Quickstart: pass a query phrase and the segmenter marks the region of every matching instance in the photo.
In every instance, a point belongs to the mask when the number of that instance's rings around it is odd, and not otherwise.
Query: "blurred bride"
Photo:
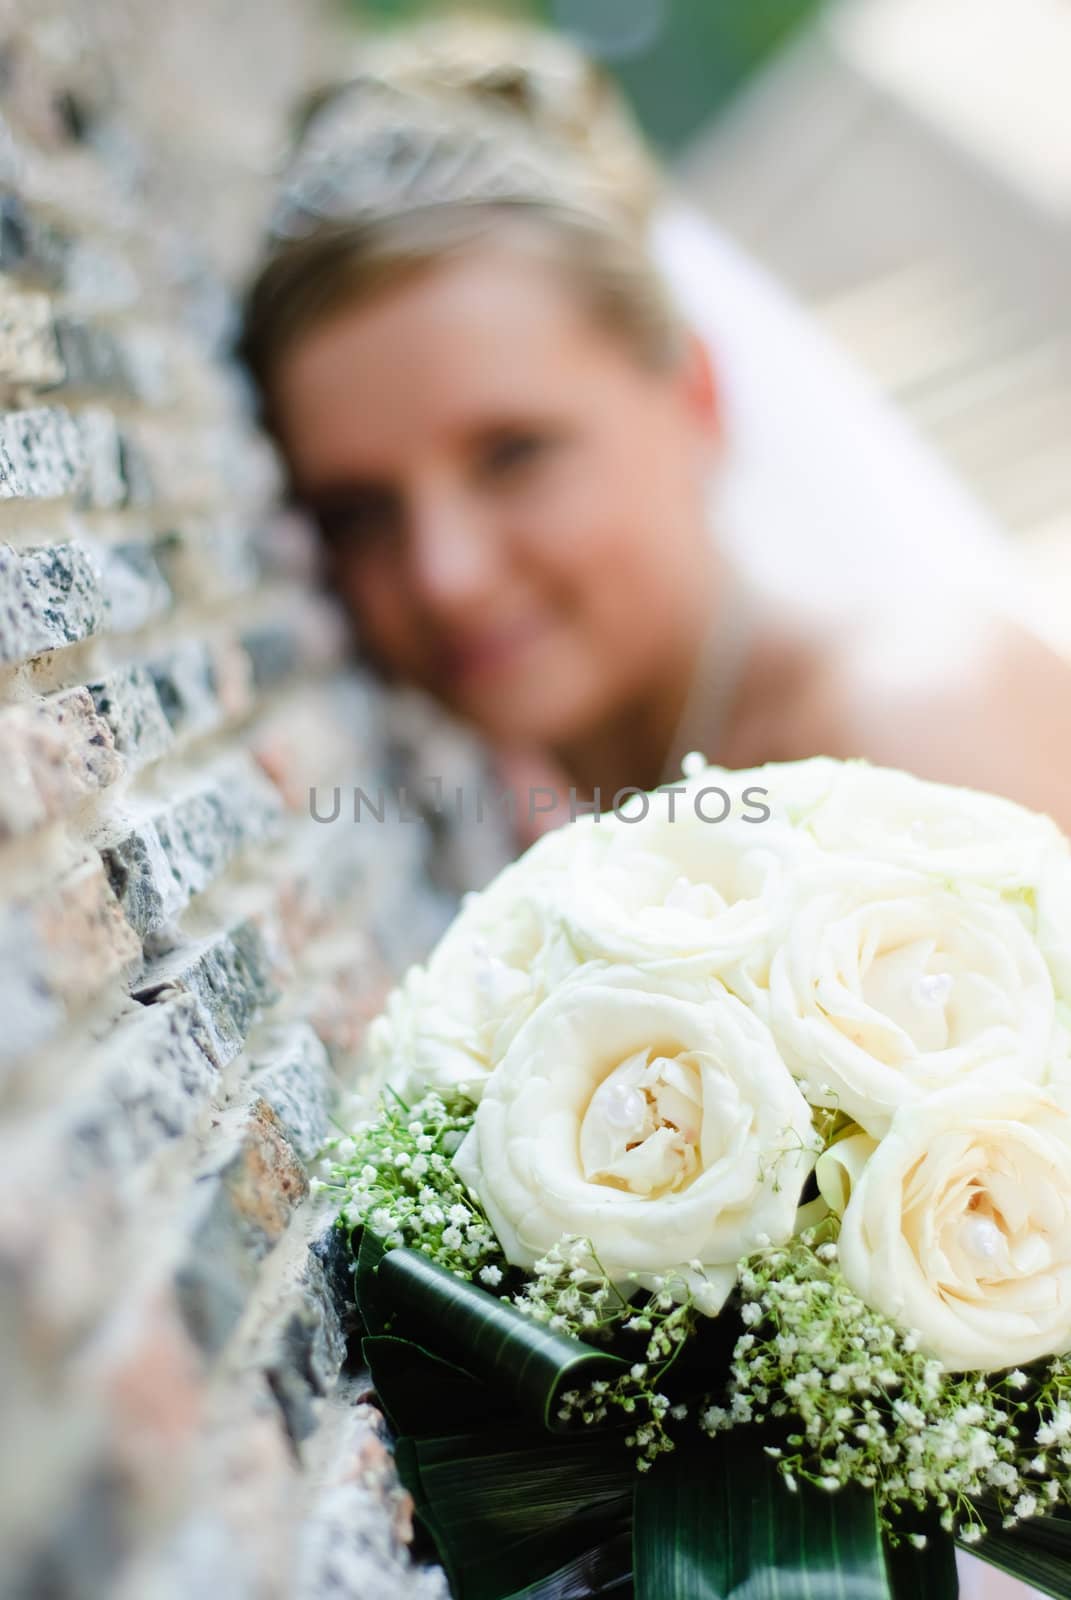
[[[389,682],[422,690],[510,759],[517,784],[547,778],[608,805],[620,789],[670,780],[691,748],[732,767],[816,754],[857,756],[1009,795],[1071,824],[1071,668],[1006,612],[1013,581],[998,537],[924,451],[761,275],[683,205],[666,197],[655,167],[606,81],[567,45],[535,31],[441,27],[400,34],[369,49],[356,80],[312,103],[246,308],[241,347],[289,470],[293,494],[319,523],[332,582],[352,614],[362,654]],[[1028,1592],[975,1562],[963,1569],[967,1600]]]
[[[731,767],[820,753],[855,756],[1006,794],[1071,825],[1071,668],[1008,614],[1009,574],[1000,541],[949,479],[774,290],[688,209],[671,198],[608,82],[565,43],[534,30],[442,25],[393,35],[368,49],[356,78],[312,105],[246,308],[242,347],[289,470],[294,496],[319,522],[333,583],[352,613],[363,652],[385,679],[424,690],[511,760],[515,778],[548,773],[605,807],[624,788],[666,782],[691,748]],[[563,808],[521,822],[563,821]]]

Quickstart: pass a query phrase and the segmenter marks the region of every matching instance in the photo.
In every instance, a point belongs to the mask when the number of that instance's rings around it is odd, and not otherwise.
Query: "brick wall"
[[[345,629],[312,585],[304,530],[273,509],[278,466],[247,420],[241,387],[221,356],[233,308],[226,291],[249,258],[280,143],[281,106],[319,70],[337,71],[337,38],[312,1],[8,0],[0,12],[0,1232],[0,1594],[15,1597],[380,1597],[441,1593],[439,1577],[409,1566],[406,1501],[392,1477],[378,1421],[345,1368],[346,1263],[309,1186],[308,1166],[354,1081],[363,1029],[393,972],[420,951],[441,908],[425,880],[425,839],[419,828],[318,827],[306,814],[311,783],[375,783],[385,754],[383,712],[375,690],[344,663]]]

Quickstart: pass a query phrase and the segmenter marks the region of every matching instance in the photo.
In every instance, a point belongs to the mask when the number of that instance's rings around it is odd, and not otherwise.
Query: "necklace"
[[[753,614],[744,585],[730,569],[724,574],[725,589],[712,624],[705,631],[696,666],[681,715],[674,732],[659,780],[660,785],[672,784],[680,777],[684,758],[696,750],[710,760],[714,759],[724,736],[731,708],[740,687],[753,631]]]

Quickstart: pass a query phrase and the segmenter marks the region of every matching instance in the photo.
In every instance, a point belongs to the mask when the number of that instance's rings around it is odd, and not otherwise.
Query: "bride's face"
[[[272,386],[273,409],[296,491],[317,516],[329,545],[335,582],[354,616],[362,643],[388,676],[418,684],[495,738],[550,744],[576,737],[630,707],[679,655],[704,605],[709,545],[703,505],[715,431],[709,374],[696,347],[671,372],[642,365],[625,340],[605,328],[552,267],[498,247],[456,258],[314,325],[285,353]]]

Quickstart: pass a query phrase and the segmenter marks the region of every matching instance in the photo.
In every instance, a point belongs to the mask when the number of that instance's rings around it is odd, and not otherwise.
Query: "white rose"
[[[867,1302],[921,1336],[927,1349],[950,1370],[998,1370],[1071,1349],[1071,1094],[1063,1090],[971,1084],[952,1088],[899,1112],[890,1130],[855,1178],[840,1233],[840,1261],[849,1284]]]
[[[698,1260],[717,1292],[704,1309],[717,1310],[733,1285],[737,1259],[757,1247],[762,1235],[779,1242],[792,1235],[801,1186],[814,1162],[812,1116],[761,1022],[727,991],[713,984],[703,1004],[643,989],[641,975],[617,971],[612,978],[580,974],[545,1000],[522,1027],[486,1086],[474,1126],[454,1161],[457,1169],[479,1197],[510,1262],[528,1268],[564,1235],[588,1238],[612,1279],[668,1273]]]
[[[603,847],[591,821],[584,819],[548,834],[495,878],[485,890],[467,895],[461,910],[424,965],[412,967],[388,998],[383,1013],[370,1025],[364,1054],[373,1084],[390,1086],[408,1102],[430,1088],[441,1092],[464,1087],[474,1100],[518,1027],[548,990],[578,965],[576,955],[561,933],[555,912],[566,876],[589,853]]]
[[[792,871],[820,854],[811,841],[771,818],[749,822],[738,808],[722,821],[703,821],[690,802],[693,789],[718,786],[735,800],[759,773],[734,774],[710,767],[689,782],[683,797],[656,790],[646,816],[634,822],[604,817],[605,849],[584,859],[563,886],[559,915],[579,959],[627,963],[661,978],[719,979],[749,1001],[756,986],[764,986],[772,952],[781,937],[789,904],[788,885]],[[723,807],[712,800],[707,815],[717,817]]]
[[[1020,1081],[1044,1081],[1053,1057],[1057,1032],[1053,986],[1044,958],[1017,913],[992,893],[956,894],[912,873],[855,862],[804,876],[798,885],[799,903],[770,970],[768,1019],[783,1056],[813,1102],[846,1111],[865,1131],[880,1137],[898,1107],[967,1076],[1011,1076]]]
[[[814,768],[806,785],[790,766],[772,771],[767,781],[774,796],[790,806],[800,825],[826,850],[856,854],[910,869],[934,878],[976,882],[1004,891],[1035,891],[1068,852],[1067,842],[1053,821],[1002,797],[924,780],[897,770],[874,767],[862,761],[838,762],[798,763],[801,768]],[[811,799],[799,804],[808,788]]]

